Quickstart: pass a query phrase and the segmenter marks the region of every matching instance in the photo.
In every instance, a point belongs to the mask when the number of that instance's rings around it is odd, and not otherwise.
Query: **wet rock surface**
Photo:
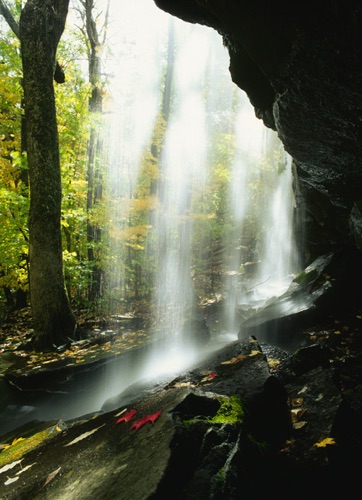
[[[353,311],[359,304],[359,298],[356,294],[354,288],[350,286],[351,274],[358,276],[362,273],[360,252],[333,252],[320,256],[295,277],[285,293],[279,296],[270,298],[264,306],[257,308],[246,318],[240,322],[239,339],[252,335],[256,336],[260,342],[266,341],[271,344],[289,349],[298,347],[303,337],[302,332],[310,326],[322,322],[336,311]]]
[[[45,498],[50,499],[126,498],[233,499],[278,491],[278,497],[289,498],[292,490],[305,495],[312,490],[331,495],[339,487],[347,494],[353,486],[354,471],[361,458],[362,442],[361,427],[362,347],[358,341],[360,337],[361,317],[354,316],[339,324],[333,322],[324,329],[313,328],[305,332],[305,344],[292,353],[268,344],[261,344],[253,337],[235,341],[211,354],[196,366],[173,378],[165,379],[154,385],[142,380],[114,400],[105,402],[103,411],[67,422],[33,422],[2,437],[0,442],[13,445],[0,453],[0,458],[11,451],[8,461],[0,464],[0,498],[9,499]],[[16,448],[43,431],[43,441],[26,453],[16,454]],[[17,444],[14,439],[27,438]]]

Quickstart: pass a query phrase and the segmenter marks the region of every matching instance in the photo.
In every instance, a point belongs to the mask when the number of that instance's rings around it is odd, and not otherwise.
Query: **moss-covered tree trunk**
[[[71,310],[64,282],[61,233],[61,180],[58,137],[53,80],[56,63],[56,49],[65,25],[68,9],[69,0],[28,0],[22,12],[20,20],[20,34],[23,69],[24,101],[27,126],[27,148],[30,188],[30,203],[29,224],[30,246],[29,254],[30,268],[30,298],[34,327],[33,339],[35,348],[40,350],[49,349],[62,344],[74,336],[75,320]]]

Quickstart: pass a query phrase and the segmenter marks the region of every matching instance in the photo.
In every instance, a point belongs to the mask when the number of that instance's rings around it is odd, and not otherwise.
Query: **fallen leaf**
[[[247,356],[243,354],[241,354],[227,361],[221,362],[221,364],[225,365],[237,363],[247,358]]]
[[[304,416],[307,411],[307,409],[305,408],[295,408],[291,410],[292,421],[295,422],[299,420]]]
[[[210,381],[218,375],[214,372],[212,373],[211,373],[202,379],[201,379],[200,383],[204,383]]]
[[[297,407],[302,406],[304,401],[303,398],[293,398],[292,402],[292,406],[295,407]]]
[[[51,428],[51,432],[57,432],[57,433],[61,432],[65,430],[67,430],[67,425],[61,419]]]
[[[73,445],[86,438],[93,434],[105,425],[106,424],[104,424],[99,427],[85,433],[79,436],[69,443],[64,446],[68,446]]]
[[[319,442],[314,444],[314,446],[319,447],[325,447],[329,445],[335,445],[336,443],[334,439],[329,437],[326,438]]]
[[[275,358],[270,358],[266,361],[268,362],[268,366],[271,368],[276,368],[279,364],[280,366],[280,360],[279,360]]]
[[[15,474],[19,475],[24,472],[26,471],[36,464],[36,462],[33,463],[28,465],[23,468],[22,468]]]
[[[3,449],[7,449],[11,447],[12,446],[13,446],[22,441],[26,439],[21,437],[19,438],[17,438],[13,440],[11,444],[7,445],[5,445]]]
[[[4,485],[6,485],[6,486],[11,484],[18,480],[19,479],[19,475],[18,477],[10,478],[8,478],[6,482],[5,481]]]
[[[299,394],[301,394],[307,391],[308,390],[308,386],[304,386],[298,393]]]
[[[0,469],[0,473],[6,472],[7,471],[11,469],[17,465],[21,463],[22,459],[20,460],[18,460],[4,466]]]
[[[122,422],[129,422],[132,418],[137,412],[134,408],[133,410],[128,411],[125,415],[117,420],[116,424],[118,424]]]
[[[194,384],[191,382],[176,382],[172,387],[176,388],[189,387],[194,387]]]
[[[293,440],[287,440],[285,444],[285,447],[280,450],[283,453],[288,453],[290,450],[290,446],[291,446],[296,442]]]
[[[162,410],[159,411],[153,414],[148,416],[149,421],[153,422],[151,423],[155,423],[155,422],[158,418],[162,412]]]
[[[154,424],[162,412],[161,410],[151,415],[147,415],[143,418],[136,421],[135,421],[131,427],[131,429],[133,429],[137,430],[141,427],[148,422],[152,422]]]
[[[61,468],[60,466],[59,468],[54,471],[48,475],[45,482],[43,486],[44,487],[60,472]]]
[[[114,415],[114,417],[118,417],[127,411],[127,408],[124,409],[118,413]]]
[[[305,421],[301,421],[293,423],[293,428],[297,430],[300,429],[306,425],[308,423]]]

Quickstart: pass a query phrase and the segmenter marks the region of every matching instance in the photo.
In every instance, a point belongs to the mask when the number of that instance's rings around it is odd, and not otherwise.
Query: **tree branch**
[[[103,31],[103,38],[102,43],[103,47],[106,43],[107,39],[107,33],[109,21],[110,2],[110,0],[108,0],[106,9],[104,25],[101,31]]]
[[[9,9],[6,5],[3,0],[0,0],[0,13],[5,19],[9,26],[16,36],[18,39],[20,36],[20,30],[19,25],[15,19],[14,18]]]

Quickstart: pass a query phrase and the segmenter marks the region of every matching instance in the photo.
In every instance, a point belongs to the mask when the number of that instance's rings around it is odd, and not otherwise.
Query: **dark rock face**
[[[247,93],[257,116],[263,120],[266,126],[276,130],[287,151],[294,160],[296,189],[299,203],[299,217],[304,225],[303,241],[306,264],[328,251],[343,247],[361,248],[361,221],[362,171],[361,167],[362,121],[361,21],[362,5],[356,1],[347,2],[318,0],[311,6],[304,2],[288,6],[279,0],[270,1],[200,0],[154,0],[160,8],[188,22],[211,26],[221,34],[230,54],[230,71],[233,81]]]
[[[288,349],[294,349],[300,344],[303,330],[311,325],[321,323],[327,316],[332,316],[334,311],[345,312],[358,310],[360,303],[359,297],[350,285],[353,279],[350,272],[351,268],[357,276],[362,274],[360,253],[351,251],[331,253],[319,257],[294,279],[287,291],[279,297],[274,297],[262,308],[255,311],[246,320],[240,321],[239,339],[252,335],[260,341]]]
[[[13,454],[0,464],[0,497],[9,500],[44,499],[48,500],[69,499],[165,500],[171,498],[177,500],[233,500],[268,497],[274,491],[280,499],[289,499],[296,490],[302,499],[313,493],[319,498],[335,498],[337,489],[346,498],[354,498],[359,479],[361,458],[362,374],[360,355],[331,359],[338,346],[334,337],[322,345],[315,344],[302,348],[292,355],[279,357],[283,369],[271,371],[273,357],[283,352],[263,347],[254,337],[230,344],[211,354],[200,364],[155,388],[139,385],[132,394],[121,394],[118,403],[104,412],[74,421],[35,422],[2,437],[2,443],[11,443],[16,437],[31,438],[35,432],[43,432],[41,444],[18,457]]]

